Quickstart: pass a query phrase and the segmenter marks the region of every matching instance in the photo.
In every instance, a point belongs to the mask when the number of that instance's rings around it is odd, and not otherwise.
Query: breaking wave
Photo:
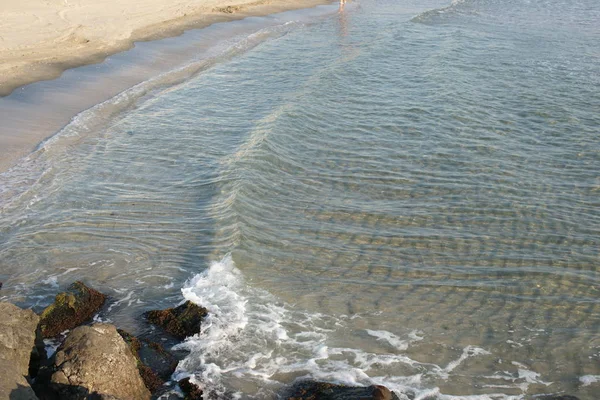
[[[352,330],[351,321],[362,316],[358,314],[335,316],[299,310],[290,304],[283,303],[266,291],[246,283],[242,272],[237,267],[229,254],[220,261],[212,263],[208,269],[190,279],[182,289],[184,298],[209,309],[210,313],[203,325],[201,333],[189,338],[176,348],[189,351],[189,355],[180,363],[174,375],[176,380],[190,377],[215,398],[269,398],[278,394],[286,384],[303,379],[314,379],[351,385],[366,386],[375,384],[388,386],[402,399],[518,399],[523,397],[498,393],[464,397],[444,395],[438,387],[426,387],[429,378],[449,380],[467,359],[493,356],[489,351],[475,346],[466,346],[460,355],[445,366],[417,361],[407,355],[406,350],[423,339],[422,333],[413,331],[401,336],[385,330],[368,329],[357,332]],[[540,383],[539,376],[522,365],[507,363],[505,373],[481,378],[487,382],[497,381],[491,387],[519,389],[525,393],[529,384]],[[358,335],[365,345],[358,348],[336,346],[337,338]],[[401,375],[393,371],[406,371]]]

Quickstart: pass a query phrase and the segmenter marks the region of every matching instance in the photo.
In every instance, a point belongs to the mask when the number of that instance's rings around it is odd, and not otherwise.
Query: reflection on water
[[[515,399],[542,393],[573,394],[583,400],[594,399],[600,374],[599,232],[600,218],[598,196],[600,81],[598,35],[592,28],[600,9],[589,0],[570,7],[557,0],[541,2],[467,0],[449,5],[440,1],[400,4],[390,1],[348,3],[329,19],[306,26],[289,26],[278,35],[265,34],[258,46],[214,64],[189,81],[159,93],[100,127],[58,139],[30,161],[45,172],[27,181],[32,187],[3,205],[0,229],[0,280],[5,280],[4,298],[40,308],[48,303],[59,286],[80,278],[122,300],[103,316],[133,330],[143,330],[136,317],[144,310],[172,305],[184,296],[215,309],[211,329],[183,345],[192,352],[177,372],[209,378],[214,390],[268,399],[284,384],[304,375],[359,384],[380,383],[421,398]]]

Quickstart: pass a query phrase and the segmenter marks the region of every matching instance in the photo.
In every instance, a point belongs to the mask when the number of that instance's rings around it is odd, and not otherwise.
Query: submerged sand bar
[[[68,68],[99,62],[109,55],[132,47],[135,41],[148,40],[177,35],[187,29],[204,27],[216,22],[239,19],[249,16],[270,14],[282,11],[310,7],[329,2],[324,0],[143,0],[1,0],[0,13],[0,96],[8,95],[17,87],[36,81],[55,78]]]

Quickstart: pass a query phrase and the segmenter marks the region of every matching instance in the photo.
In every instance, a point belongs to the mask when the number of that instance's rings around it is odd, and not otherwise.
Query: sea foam
[[[203,323],[202,332],[189,338],[176,348],[188,350],[189,354],[178,366],[173,378],[180,379],[190,376],[202,385],[205,391],[219,398],[271,398],[279,393],[284,386],[296,380],[311,379],[361,386],[376,384],[385,385],[398,394],[401,399],[408,399],[409,395],[419,399],[516,399],[520,397],[497,394],[460,397],[443,395],[437,387],[427,387],[426,380],[432,377],[446,380],[467,358],[489,356],[489,351],[468,345],[458,358],[443,366],[413,360],[403,352],[415,342],[423,340],[422,333],[414,331],[402,336],[385,330],[364,330],[363,339],[371,341],[373,346],[389,345],[387,353],[357,348],[335,346],[334,335],[349,328],[348,322],[357,316],[332,316],[300,310],[280,301],[267,291],[246,283],[243,274],[235,265],[231,256],[227,256],[220,261],[212,263],[209,268],[190,279],[182,289],[184,298],[207,308],[210,314]],[[389,374],[391,370],[400,366],[409,374]],[[519,377],[515,377],[515,388],[521,383]]]

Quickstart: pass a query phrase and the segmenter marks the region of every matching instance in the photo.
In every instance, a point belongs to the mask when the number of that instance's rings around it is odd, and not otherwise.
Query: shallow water
[[[187,297],[213,311],[203,333],[181,345],[191,353],[178,367],[177,376],[193,374],[222,397],[271,398],[285,384],[303,376],[359,384],[379,383],[421,399],[521,399],[544,393],[571,394],[586,400],[600,392],[599,209],[600,177],[600,6],[593,1],[523,0],[406,1],[364,1],[349,3],[342,12],[308,23],[293,22],[264,27],[228,46],[184,83],[128,92],[81,115],[17,167],[1,176],[0,279],[5,281],[2,298],[39,309],[50,302],[57,289],[79,278],[113,296],[112,305],[99,316],[135,332],[147,331],[138,314],[148,309],[170,306]]]

